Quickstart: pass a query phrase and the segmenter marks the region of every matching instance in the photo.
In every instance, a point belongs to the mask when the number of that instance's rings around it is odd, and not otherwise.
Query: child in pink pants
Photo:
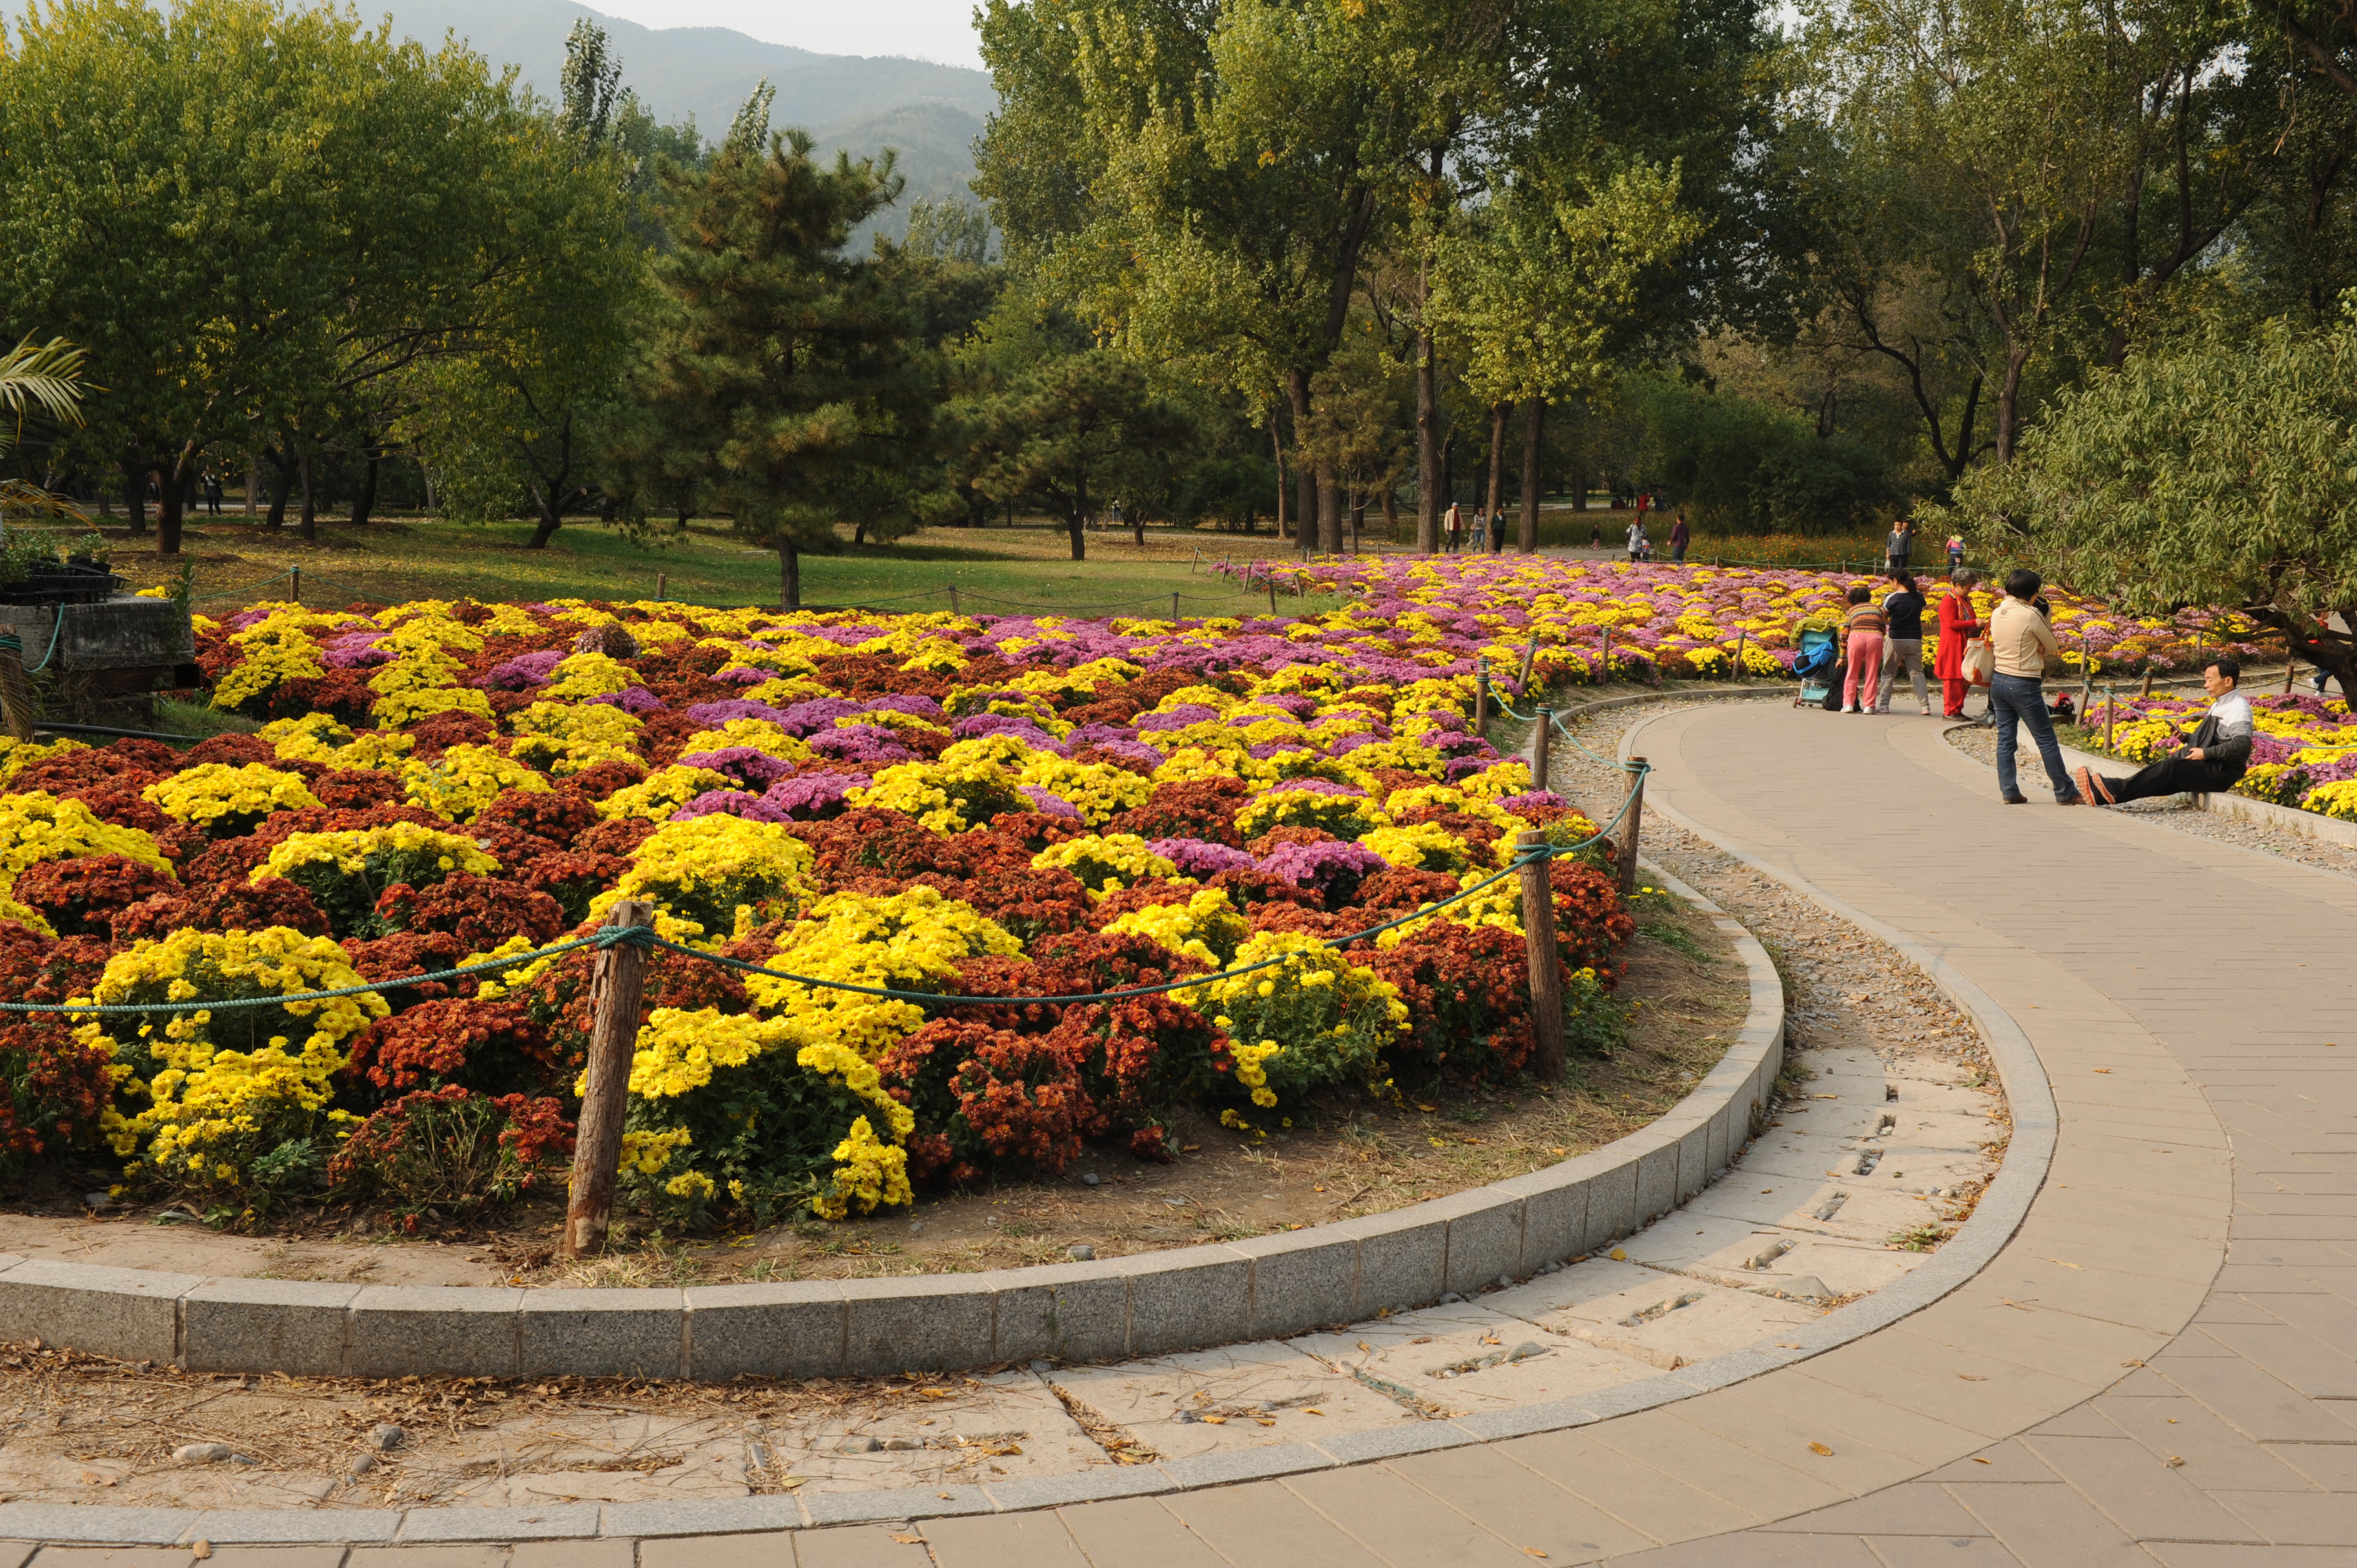
[[[1862,585],[1849,590],[1845,653],[1846,669],[1842,712],[1876,713],[1884,649],[1885,622],[1880,609],[1872,603],[1871,590]]]

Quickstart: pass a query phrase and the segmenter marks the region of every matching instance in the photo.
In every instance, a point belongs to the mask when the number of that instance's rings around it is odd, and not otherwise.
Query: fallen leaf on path
[[[1819,1442],[1813,1442],[1808,1445],[1811,1451],[1820,1455],[1830,1456],[1835,1452],[1828,1446]]]
[[[1958,1378],[1964,1380],[1970,1380],[1975,1381],[1986,1380],[1985,1375],[1958,1373]]]
[[[2141,1359],[2129,1359],[2122,1361],[2121,1366],[2128,1368],[2141,1368],[2146,1366],[2146,1362]]]
[[[2046,1260],[2061,1266],[2077,1271],[2083,1272],[2083,1266],[2056,1258],[2050,1258]]]
[[[1545,1552],[1533,1547],[1526,1547],[1523,1549],[1526,1554],[1538,1559],[1545,1559],[1549,1556]]]
[[[916,1534],[894,1532],[891,1537],[895,1542],[904,1544],[922,1544],[924,1538]]]
[[[1985,1457],[1977,1456],[1973,1456],[1973,1462],[1986,1465],[1992,1465],[1993,1461]]]
[[[211,1544],[206,1540],[199,1540],[192,1543],[190,1550],[192,1558],[197,1561],[207,1561],[213,1555]]]
[[[2168,1457],[2165,1462],[2166,1466],[2173,1468],[2180,1467],[2186,1463],[2181,1456],[2172,1455]]]
[[[1315,1407],[1303,1407],[1303,1413],[1312,1415],[1324,1416],[1326,1412],[1321,1409]]]

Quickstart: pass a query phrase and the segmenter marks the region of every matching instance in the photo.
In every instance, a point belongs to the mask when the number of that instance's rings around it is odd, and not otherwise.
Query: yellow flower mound
[[[1248,921],[1232,906],[1224,889],[1210,888],[1195,893],[1187,902],[1158,904],[1121,915],[1103,928],[1107,934],[1131,933],[1145,936],[1175,952],[1197,959],[1216,971],[1229,961],[1252,933]]]
[[[429,860],[446,874],[488,875],[500,869],[500,863],[470,839],[405,822],[375,828],[293,834],[274,847],[266,860],[251,874],[250,881],[256,884],[316,865],[331,865],[344,875],[361,875],[372,855]]]
[[[252,607],[270,611],[263,619],[232,635],[229,640],[239,651],[237,662],[214,689],[211,707],[230,712],[265,693],[285,680],[322,677],[328,672],[312,633],[365,622],[347,614],[321,614],[282,603]]]
[[[637,746],[642,724],[637,717],[614,705],[536,702],[509,717],[508,725],[514,737],[510,754],[515,760],[564,777],[607,760],[639,760]]]
[[[1054,844],[1034,856],[1030,863],[1034,869],[1068,868],[1095,895],[1101,897],[1151,877],[1177,878],[1178,869],[1173,862],[1154,853],[1143,837],[1130,832],[1079,838]]]
[[[1049,752],[1029,757],[1017,776],[1017,785],[1042,788],[1077,809],[1089,827],[1101,827],[1114,816],[1146,803],[1156,787],[1150,779],[1122,768],[1103,764],[1077,764]]]
[[[278,810],[321,806],[300,776],[253,763],[239,768],[219,763],[195,766],[145,789],[141,797],[177,821],[207,828],[222,817],[263,816]]]
[[[691,1012],[662,1007],[653,1011],[638,1035],[629,1082],[630,1094],[646,1100],[676,1098],[708,1085],[717,1070],[738,1068],[761,1054],[807,1041],[807,1032],[792,1020],[723,1015],[713,1007]],[[587,1071],[576,1079],[576,1095],[586,1093]],[[662,1167],[660,1163],[644,1169],[650,1176]]]
[[[985,758],[952,760],[952,746],[940,762],[895,764],[877,770],[869,788],[851,789],[847,798],[853,806],[901,811],[916,818],[921,826],[937,832],[956,833],[985,826],[993,814],[1029,805],[1025,798],[1014,793],[1014,777],[1005,767]]]
[[[1475,863],[1467,843],[1433,822],[1400,827],[1386,827],[1374,830],[1358,840],[1362,847],[1383,857],[1388,864],[1400,868],[1461,872]]]
[[[831,1187],[813,1198],[811,1208],[821,1219],[844,1219],[855,1208],[863,1215],[871,1213],[880,1205],[901,1205],[912,1202],[913,1193],[907,1174],[907,1155],[904,1147],[877,1141],[866,1117],[856,1118],[845,1140],[832,1153],[836,1164]]]
[[[918,886],[888,897],[844,893],[821,898],[804,919],[789,928],[767,968],[845,983],[936,994],[951,987],[957,975],[954,960],[985,954],[1017,955],[1022,949],[1016,938],[964,903],[945,897],[931,886]],[[750,974],[744,976],[749,993],[763,1011],[807,1025],[811,1038],[841,1046],[865,1058],[873,1058],[923,1023],[925,1015],[917,1004]]]
[[[631,856],[631,865],[611,890],[592,902],[591,914],[597,915],[623,897],[642,897],[723,935],[789,914],[819,897],[809,875],[815,865],[814,853],[782,824],[753,822],[721,813],[680,822],[666,822],[640,843]]]
[[[297,994],[363,984],[343,949],[332,940],[274,926],[254,933],[179,930],[161,942],[143,941],[111,960],[89,999],[97,1005],[157,1000],[191,1004],[161,1025],[141,1024],[135,1037],[124,1035],[127,1023],[87,1023],[78,1032],[85,1043],[113,1049],[127,1092],[146,1094],[150,1106],[129,1119],[111,1113],[106,1128],[117,1152],[129,1156],[145,1142],[144,1160],[181,1185],[199,1188],[235,1187],[245,1178],[245,1163],[326,1121],[349,1119],[328,1110],[336,1075],[347,1063],[341,1045],[390,1008],[374,992],[324,1000],[281,1003],[274,1009],[212,1008],[202,1004],[242,996]],[[256,1038],[260,1019],[274,1015],[309,1026],[300,1043],[282,1033]],[[139,1054],[155,1065],[144,1083],[135,1075]],[[126,1038],[136,1039],[133,1060],[124,1060]]]
[[[327,714],[314,713],[298,718],[276,721],[264,726],[259,736],[273,745],[281,761],[310,761],[339,769],[381,769],[395,766],[415,747],[414,737],[386,731],[370,730],[356,733]]]
[[[509,789],[528,792],[547,792],[552,789],[545,779],[530,768],[485,746],[461,744],[447,747],[434,762],[411,761],[402,768],[407,800],[452,822],[470,822]]]
[[[389,728],[399,728],[425,716],[443,712],[465,712],[487,718],[493,716],[485,693],[470,688],[425,688],[400,691],[380,698],[371,713],[377,724]]]
[[[639,784],[625,787],[597,804],[595,809],[603,819],[613,820],[629,816],[666,822],[684,803],[709,790],[734,789],[731,779],[713,769],[675,765],[656,770]]]
[[[50,923],[38,911],[4,894],[0,894],[0,920],[13,920],[42,937],[54,940],[57,934]]]
[[[143,831],[117,826],[97,817],[78,799],[58,799],[44,791],[0,796],[0,892],[6,892],[24,870],[43,861],[113,854],[124,855],[172,875],[173,868],[152,837]]]
[[[542,692],[548,698],[581,698],[616,694],[645,682],[627,665],[605,654],[595,651],[576,653],[560,661],[552,672],[554,679]]]
[[[25,768],[48,758],[88,748],[81,743],[66,740],[47,744],[17,741],[11,737],[0,736],[0,787],[4,787]]]
[[[735,747],[748,747],[781,760],[798,763],[809,761],[816,755],[804,740],[791,736],[772,721],[750,718],[726,721],[719,728],[696,731],[680,747],[679,756],[692,756]]]

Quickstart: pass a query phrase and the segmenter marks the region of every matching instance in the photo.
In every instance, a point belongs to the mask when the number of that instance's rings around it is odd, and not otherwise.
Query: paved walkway
[[[2357,1563],[2357,882],[2096,811],[1999,805],[1988,769],[1953,752],[1923,719],[1847,718],[1748,703],[1689,709],[1644,729],[1656,802],[1775,872],[1803,879],[1933,951],[2022,1024],[2050,1076],[2061,1123],[2050,1177],[2013,1240],[1977,1278],[1917,1315],[1830,1353],[1674,1405],[1561,1432],[1249,1485],[1025,1513],[759,1537],[483,1548],[362,1549],[317,1557],[351,1568],[1240,1568],[1314,1563],[1320,1568],[1497,1568],[1535,1561],[1651,1568],[1903,1568],[1919,1563],[2309,1568]],[[36,1568],[100,1561],[100,1552],[48,1548]],[[251,1549],[222,1549],[216,1564],[264,1561]]]

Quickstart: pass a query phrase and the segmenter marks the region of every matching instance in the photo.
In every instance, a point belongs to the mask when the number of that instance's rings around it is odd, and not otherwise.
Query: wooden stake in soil
[[[290,589],[290,598],[292,602],[300,605],[302,596],[301,579],[301,571],[298,565],[290,569],[291,585]]]
[[[1543,790],[1548,789],[1553,709],[1546,706],[1540,706],[1535,709],[1537,722],[1534,730],[1532,764],[1534,790]]]
[[[1560,1080],[1566,1074],[1566,1062],[1560,962],[1556,946],[1549,859],[1537,857],[1521,867],[1519,874],[1525,931],[1535,1049],[1532,1065],[1533,1075],[1543,1080]],[[1544,830],[1526,830],[1518,836],[1517,847],[1523,851],[1544,847],[1547,842]]]
[[[1518,687],[1522,695],[1527,696],[1531,671],[1538,644],[1538,638],[1534,633],[1526,648],[1521,661],[1518,675]]]
[[[1732,678],[1739,679],[1743,677],[1745,671],[1743,657],[1745,641],[1748,628],[1739,628],[1737,648],[1735,651],[1731,674]]]
[[[1277,616],[1276,587],[1273,571],[1265,578],[1268,594],[1270,617],[1274,618]]]
[[[1171,593],[1171,603],[1170,618],[1174,624],[1180,618],[1180,594],[1175,590]]]
[[[13,631],[0,632],[0,714],[10,736],[18,743],[32,744],[38,712],[22,662],[22,649],[19,636]],[[63,605],[52,607],[56,614],[62,617]]]
[[[2107,754],[2113,749],[2113,732],[2116,702],[2116,688],[2107,685],[2105,692],[2105,707],[2103,746]]]
[[[952,610],[952,614],[960,614],[959,596],[959,590],[955,585],[951,585],[948,589]]]
[[[2144,674],[2141,693],[2143,697],[2147,698],[2151,695],[2153,676],[2151,669],[2147,668]]]
[[[1633,757],[1629,763],[1627,805],[1618,853],[1618,868],[1620,890],[1624,897],[1633,896],[1636,886],[1646,761],[1643,757]]]
[[[565,1257],[579,1257],[601,1251],[607,1238],[620,1152],[628,1079],[633,1055],[648,949],[634,943],[619,943],[597,952],[591,987],[593,1023],[569,1202],[560,1251]],[[655,916],[651,902],[628,898],[614,905],[606,924],[610,928],[651,927]]]
[[[1485,662],[1477,664],[1477,673],[1474,735],[1478,737],[1485,737],[1490,710],[1490,691]]]
[[[656,587],[656,597],[658,602],[667,602],[667,573],[659,571]]]

